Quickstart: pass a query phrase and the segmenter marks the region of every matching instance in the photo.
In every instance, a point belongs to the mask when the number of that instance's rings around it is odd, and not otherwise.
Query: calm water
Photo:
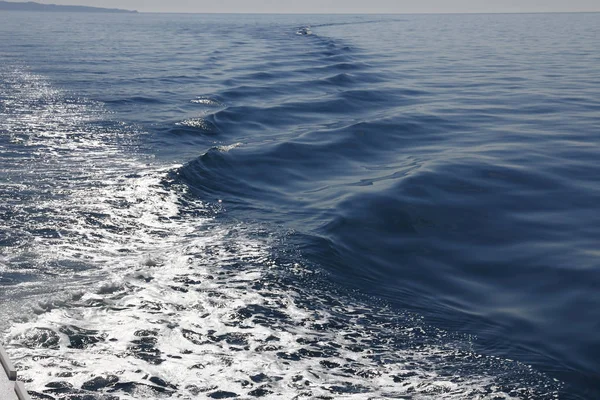
[[[0,293],[3,340],[35,399],[245,398],[454,399],[600,399],[600,14],[372,16],[254,16],[46,14],[5,12],[0,15]],[[297,34],[309,25],[312,35]]]

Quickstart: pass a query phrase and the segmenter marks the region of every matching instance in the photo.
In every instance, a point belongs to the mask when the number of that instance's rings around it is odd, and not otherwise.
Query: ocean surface
[[[600,399],[600,14],[446,15],[138,15],[1,12],[0,25],[0,336],[34,399],[100,400],[236,398],[245,399]]]

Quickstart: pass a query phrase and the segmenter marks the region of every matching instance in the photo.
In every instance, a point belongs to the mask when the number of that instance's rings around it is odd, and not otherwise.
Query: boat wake
[[[2,300],[25,303],[23,315],[11,315],[5,343],[34,399],[234,398],[292,398],[533,399],[554,399],[561,385],[517,362],[477,354],[472,347],[472,339],[430,327],[414,314],[404,313],[337,287],[321,269],[305,263],[286,240],[286,233],[229,218],[222,204],[208,204],[194,197],[179,176],[180,168],[153,164],[149,158],[131,152],[137,133],[122,125],[108,123],[100,105],[83,100],[74,101],[40,77],[18,69],[6,73],[2,133],[12,136],[1,151],[22,164],[5,170],[7,175],[21,174],[17,193],[2,190],[2,198],[10,198],[2,219],[6,240],[2,255],[2,273],[8,277]]]

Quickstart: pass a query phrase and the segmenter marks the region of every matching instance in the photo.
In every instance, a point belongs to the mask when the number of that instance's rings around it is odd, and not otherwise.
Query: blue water
[[[34,398],[136,399],[141,398],[240,398],[600,399],[600,59],[600,14],[326,16],[49,14],[5,12],[0,15],[0,307],[5,342]]]

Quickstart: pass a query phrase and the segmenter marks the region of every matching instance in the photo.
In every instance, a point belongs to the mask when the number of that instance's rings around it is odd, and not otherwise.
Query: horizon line
[[[600,13],[600,9],[589,11],[548,11],[500,12],[213,12],[209,11],[201,12],[183,12],[161,11],[147,11],[131,10],[141,14],[180,14],[203,15],[500,15],[513,14],[517,15],[522,14],[591,14]]]

